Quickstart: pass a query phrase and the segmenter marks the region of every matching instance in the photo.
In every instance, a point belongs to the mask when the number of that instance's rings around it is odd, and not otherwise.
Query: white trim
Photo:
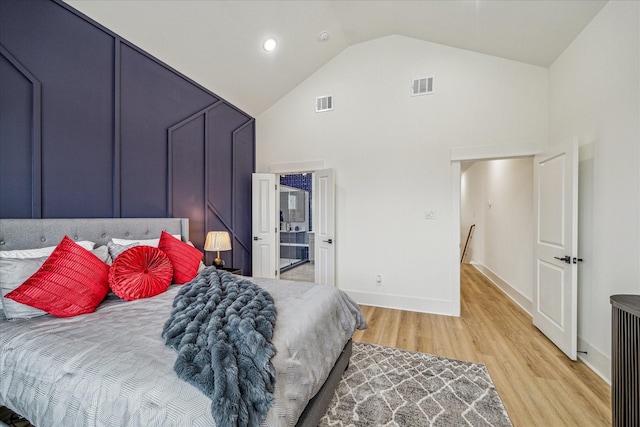
[[[460,316],[460,302],[461,298],[460,285],[460,265],[459,261],[461,246],[460,226],[461,220],[461,163],[456,161],[452,163],[451,174],[452,183],[453,187],[452,214],[453,221],[452,228],[454,230],[451,245],[451,258],[454,262],[451,271],[452,279],[451,294],[452,308],[451,315]]]
[[[457,221],[452,229],[453,233],[452,246],[454,253],[451,257],[452,265],[452,279],[453,283],[452,290],[453,295],[452,299],[457,300],[458,310],[459,316],[460,296],[460,226],[461,221],[460,217],[461,205],[461,161],[486,160],[504,158],[511,158],[532,156],[539,153],[548,144],[541,142],[524,142],[526,143],[503,144],[475,146],[464,146],[452,147],[450,150],[450,159],[452,167],[452,215]]]
[[[273,164],[269,165],[269,173],[277,173],[308,172],[313,172],[319,170],[326,169],[324,160],[316,160],[312,161],[302,162],[287,163]]]
[[[397,295],[370,293],[368,292],[355,291],[339,288],[344,292],[350,296],[354,301],[360,304],[378,307],[433,314],[446,315],[450,316],[455,312],[454,308],[460,309],[454,306],[454,301],[420,298]]]
[[[450,160],[453,162],[457,161],[478,160],[483,160],[505,158],[512,158],[532,156],[538,154],[546,147],[547,143],[537,142],[527,142],[529,143],[488,145],[478,146],[466,146],[452,147],[450,150]]]
[[[499,289],[504,293],[531,316],[532,312],[532,301],[490,269],[482,264],[474,261],[470,264],[481,273]]]
[[[586,341],[579,336],[578,337],[578,347],[579,351],[578,355],[578,359],[591,369],[609,385],[611,385],[611,380],[610,376],[611,372],[611,359],[607,356],[592,346]],[[581,353],[579,352],[587,352],[585,353]]]

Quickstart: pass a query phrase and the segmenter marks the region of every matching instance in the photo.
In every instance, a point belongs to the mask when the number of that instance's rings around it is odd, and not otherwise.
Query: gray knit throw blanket
[[[237,426],[259,426],[272,404],[275,381],[275,370],[270,361],[277,351],[271,341],[277,313],[271,295],[251,282],[239,276],[209,267],[196,276],[192,281],[182,286],[174,300],[172,313],[164,326],[162,335],[167,345],[179,352],[174,368],[179,377],[198,388],[213,401],[211,407],[213,417],[218,427]]]

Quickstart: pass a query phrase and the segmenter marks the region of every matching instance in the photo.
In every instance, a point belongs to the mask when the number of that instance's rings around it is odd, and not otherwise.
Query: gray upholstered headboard
[[[66,234],[75,241],[87,240],[95,242],[97,246],[106,245],[111,238],[132,239],[147,239],[158,238],[163,230],[174,235],[181,234],[183,242],[189,240],[188,229],[188,218],[83,218],[81,219],[0,219],[0,251],[5,250],[26,249],[52,246],[56,246]]]

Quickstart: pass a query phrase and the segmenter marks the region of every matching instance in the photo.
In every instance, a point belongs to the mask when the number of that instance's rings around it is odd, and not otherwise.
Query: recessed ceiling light
[[[263,44],[263,47],[265,51],[270,52],[274,50],[276,48],[277,44],[276,40],[272,38],[268,38]]]

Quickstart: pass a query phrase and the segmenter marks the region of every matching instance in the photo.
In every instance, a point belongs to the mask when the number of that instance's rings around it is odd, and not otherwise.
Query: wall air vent
[[[316,112],[322,112],[329,111],[333,110],[333,105],[332,96],[328,95],[330,96],[325,96],[317,97],[316,100]]]
[[[412,96],[416,96],[430,94],[434,93],[434,76],[429,76],[431,77],[426,77],[414,79],[412,83]]]

